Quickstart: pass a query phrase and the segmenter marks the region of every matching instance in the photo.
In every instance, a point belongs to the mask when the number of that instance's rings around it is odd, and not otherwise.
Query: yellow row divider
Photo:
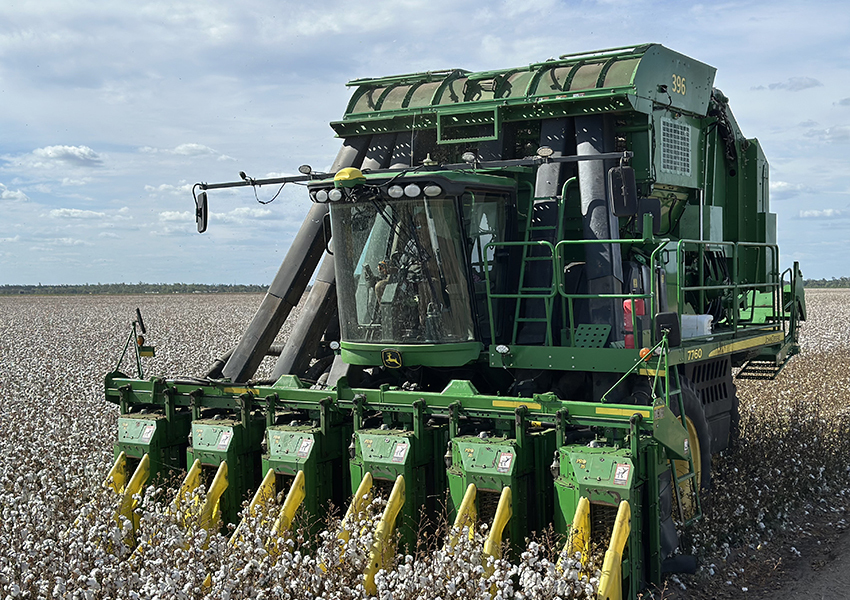
[[[196,459],[190,468],[179,489],[168,511],[171,514],[180,514],[180,520],[182,525],[186,527],[188,523],[188,514],[189,508],[188,504],[195,489],[200,486],[202,470],[200,460]]]
[[[457,512],[456,518],[450,534],[446,549],[451,552],[458,542],[461,534],[464,528],[468,528],[468,536],[470,541],[474,540],[475,526],[477,519],[477,511],[475,503],[477,494],[477,486],[471,482],[468,486]]]
[[[275,494],[275,474],[273,469],[269,469],[249,504],[246,516],[241,519],[237,527],[234,531],[229,541],[230,545],[234,545],[242,538],[242,532],[246,526],[246,519],[250,517],[256,517],[258,508],[262,507],[274,498]]]
[[[290,530],[296,512],[306,496],[305,479],[304,471],[298,471],[275,521],[272,527],[271,534],[266,543],[266,548],[271,556],[276,557],[280,554],[278,542],[283,535]]]
[[[148,453],[144,454],[132,476],[126,485],[120,505],[119,514],[125,517],[133,523],[133,533],[138,528],[140,517],[133,512],[140,502],[134,496],[141,493],[145,484],[149,478],[150,474],[150,461]]]
[[[372,547],[370,551],[369,562],[364,573],[365,577],[364,588],[368,594],[374,595],[378,592],[375,582],[375,576],[393,556],[395,548],[393,541],[393,533],[397,517],[405,501],[405,482],[403,476],[399,475],[396,480],[384,511],[375,531]]]
[[[562,572],[562,561],[565,554],[570,558],[574,557],[576,553],[580,553],[582,564],[586,564],[589,555],[590,533],[590,503],[587,497],[582,496],[579,500],[573,521],[567,541],[557,563],[556,568]]]
[[[346,543],[348,543],[350,536],[350,530],[354,525],[358,516],[365,511],[372,498],[371,494],[373,483],[373,479],[371,473],[367,472],[363,477],[359,486],[355,493],[343,519],[338,537]]]
[[[512,515],[512,494],[510,486],[502,489],[493,522],[483,548],[485,563],[488,556],[498,560],[502,555],[502,539],[504,530]],[[485,566],[485,574],[488,576],[492,574],[494,566],[490,565],[489,567]]]
[[[228,486],[228,467],[225,460],[219,466],[215,476],[208,491],[206,498],[199,514],[199,526],[209,531],[216,525],[220,518],[220,498]]]
[[[624,500],[620,503],[613,529],[609,547],[605,554],[597,596],[597,600],[622,600],[622,555],[630,533],[630,524],[631,514],[629,502]]]
[[[281,536],[290,529],[296,512],[306,496],[305,481],[304,471],[298,471],[291,486],[278,516],[273,526],[272,531],[272,536]]]
[[[114,462],[103,483],[104,487],[113,489],[115,493],[122,494],[126,486],[126,454],[122,450]]]

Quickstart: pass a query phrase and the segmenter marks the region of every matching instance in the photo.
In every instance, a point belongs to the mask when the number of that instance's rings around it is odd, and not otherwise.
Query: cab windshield
[[[454,199],[450,198],[397,199],[390,203],[377,199],[370,202],[334,204],[331,211],[342,339],[353,342],[406,344],[460,342],[473,339],[473,324],[465,271],[462,260],[461,235]]]

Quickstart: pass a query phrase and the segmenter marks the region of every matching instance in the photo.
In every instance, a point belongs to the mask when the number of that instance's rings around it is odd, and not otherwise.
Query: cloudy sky
[[[344,84],[354,78],[450,68],[485,70],[519,66],[567,53],[655,41],[717,67],[716,85],[727,95],[744,134],[759,138],[771,163],[772,210],[777,213],[784,265],[799,259],[807,277],[846,277],[850,212],[850,14],[844,2],[801,3],[784,0],[701,4],[673,1],[554,0],[512,1],[401,0],[352,2],[294,2],[283,0],[124,2],[97,0],[2,0],[0,14],[0,284],[141,282],[267,283],[274,274],[308,206],[302,188],[289,185],[274,204],[260,206],[249,189],[212,193],[210,229],[204,236],[194,232],[190,186],[197,181],[230,181],[242,170],[255,177],[295,173],[299,164],[327,169],[340,146],[327,123],[341,117],[350,93]]]

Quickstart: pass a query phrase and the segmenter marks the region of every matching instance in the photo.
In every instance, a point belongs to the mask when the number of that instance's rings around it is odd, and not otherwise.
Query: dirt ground
[[[726,561],[717,560],[703,565],[699,572],[693,576],[682,575],[669,579],[665,589],[655,591],[651,596],[658,600],[723,600],[745,598],[764,600],[780,599],[785,600],[837,600],[850,599],[850,524],[845,519],[850,511],[850,505],[846,500],[840,505],[809,512],[794,531],[782,532],[760,547],[744,547],[732,552]]]

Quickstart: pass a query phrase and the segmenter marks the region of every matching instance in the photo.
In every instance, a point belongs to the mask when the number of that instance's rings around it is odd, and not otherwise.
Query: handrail
[[[654,258],[657,252],[668,244],[671,240],[665,239],[661,240],[655,240],[656,246],[652,253],[650,261],[650,271],[653,275],[650,279],[650,291],[642,294],[568,294],[564,288],[565,284],[563,277],[558,280],[558,291],[561,297],[567,300],[569,319],[569,342],[571,347],[575,339],[576,330],[574,300],[579,299],[615,299],[630,300],[632,308],[632,332],[638,332],[638,325],[636,305],[635,300],[649,300],[652,305],[655,297],[654,290],[655,274]],[[630,244],[641,243],[645,240],[635,239],[607,239],[603,240],[562,240],[555,244],[557,264],[557,272],[563,272],[563,260],[560,247],[590,244]],[[654,306],[645,307],[644,311],[650,319],[650,331],[654,331],[656,310]]]
[[[535,240],[533,241],[514,241],[490,242],[485,245],[483,254],[484,262],[485,285],[487,300],[491,339],[492,343],[495,343],[496,335],[496,327],[492,299],[534,299],[543,300],[547,305],[547,322],[551,322],[551,309],[549,305],[557,293],[554,283],[558,280],[556,266],[555,248],[550,242],[543,240]],[[519,290],[516,294],[500,293],[491,293],[490,269],[487,258],[487,249],[501,247],[548,247],[551,253],[552,271],[550,290],[546,293],[523,293]],[[552,345],[551,332],[547,332],[546,345]]]
[[[705,310],[705,292],[731,290],[737,304],[731,312],[731,331],[716,331],[709,335],[687,338],[695,340],[717,336],[733,338],[748,332],[781,330],[787,336],[788,328],[784,320],[789,314],[783,303],[785,276],[791,269],[778,273],[779,255],[778,245],[761,242],[741,242],[659,238],[645,239],[628,239],[572,240],[561,240],[554,244],[544,241],[490,242],[485,248],[517,246],[524,247],[543,246],[549,248],[552,258],[552,285],[547,289],[513,293],[491,293],[489,267],[485,259],[485,273],[490,319],[491,339],[495,340],[495,329],[493,299],[536,299],[550,302],[557,295],[565,300],[569,325],[564,332],[569,338],[562,343],[571,347],[574,343],[577,329],[575,304],[576,300],[613,299],[632,301],[632,332],[638,332],[638,313],[635,302],[642,299],[645,303],[644,313],[649,319],[650,332],[655,330],[655,316],[658,312],[659,282],[656,277],[657,271],[673,262],[662,253],[673,251],[677,271],[676,290],[676,305],[680,314],[686,302],[686,292],[698,292],[700,296],[698,310]],[[599,294],[571,294],[567,292],[565,279],[562,275],[565,261],[563,251],[566,247],[591,244],[611,244],[630,245],[647,243],[656,244],[650,253],[648,290],[643,293]],[[685,285],[685,253],[696,251],[702,256],[708,247],[724,247],[724,259],[731,259],[731,281],[729,285]],[[772,293],[772,311],[764,323],[751,323],[752,318],[742,318],[740,303],[741,296],[753,293],[752,312],[755,316],[755,292]],[[740,281],[739,275],[747,249],[758,249],[757,260],[770,268],[766,281],[753,283]],[[699,262],[699,283],[706,283],[702,257]],[[551,336],[547,335],[545,346],[554,345]]]
[[[732,337],[737,337],[739,333],[768,328],[772,330],[780,329],[786,333],[783,321],[784,311],[778,298],[781,294],[782,283],[776,279],[778,274],[774,267],[779,264],[779,245],[761,242],[741,242],[682,239],[676,242],[676,265],[680,279],[677,283],[677,302],[680,307],[684,306],[686,292],[700,292],[699,310],[703,310],[705,302],[704,291],[732,289],[736,304],[732,313]],[[731,248],[732,262],[732,285],[700,285],[692,286],[682,285],[685,268],[685,253],[689,251],[698,251],[700,255],[699,262],[699,280],[704,282],[703,266],[705,249],[710,246]],[[742,295],[760,290],[771,293],[773,314],[781,323],[755,326],[751,324],[741,326],[741,311],[739,302]],[[766,251],[758,254],[757,261],[763,256],[767,266],[768,251],[774,268],[768,274],[768,281],[757,283],[740,283],[739,274],[742,249],[762,248]],[[751,315],[755,315],[755,306],[753,305]],[[688,245],[697,247],[694,249],[687,249]]]

